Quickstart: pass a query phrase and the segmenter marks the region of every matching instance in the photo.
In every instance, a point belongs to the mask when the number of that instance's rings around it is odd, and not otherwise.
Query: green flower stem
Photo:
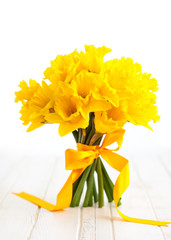
[[[110,186],[109,186],[104,174],[103,175],[104,189],[108,199],[108,202],[112,202],[113,200],[113,196],[111,195],[111,191]]]
[[[120,198],[117,204],[117,206],[118,208],[121,204],[122,206],[121,199],[122,198]]]
[[[81,143],[84,144],[85,144],[86,136],[86,130],[84,129],[82,129],[82,134]]]
[[[73,194],[72,195],[74,196],[76,190],[79,184],[81,178],[79,177],[73,184]]]
[[[92,126],[92,120],[94,113],[90,113],[89,116],[89,124],[87,128],[86,129],[86,136],[88,136],[91,130]]]
[[[102,161],[101,162],[103,175],[105,176],[108,186],[109,185],[112,192],[112,196],[113,195],[113,191],[114,185],[107,172]]]
[[[93,191],[94,201],[95,203],[98,202],[98,198],[96,186],[95,179],[93,179]]]
[[[88,206],[91,206],[89,207],[93,206],[93,190],[92,188],[89,200]]]
[[[91,164],[90,166],[88,166],[82,174],[80,180],[80,181],[74,195],[73,196],[72,201],[70,206],[73,207],[78,206],[80,201],[81,195],[83,190],[84,184],[88,176],[92,166]]]
[[[100,145],[101,139],[102,141],[102,136],[96,140],[93,144],[94,145]]]
[[[107,172],[102,161],[101,161],[103,176],[104,176],[106,180],[107,186],[110,192],[110,194],[112,197],[113,200],[113,191],[114,185]],[[121,198],[120,198],[117,204],[117,206],[120,206],[121,204]],[[107,193],[106,194],[107,196]],[[108,199],[109,201],[109,198]]]
[[[82,129],[80,127],[78,130],[78,141],[76,142],[81,143],[82,135]]]
[[[96,131],[92,128],[86,140],[85,144],[88,145],[89,145],[89,143],[95,132]]]
[[[97,161],[97,165],[96,169],[98,177],[98,183],[99,199],[99,208],[103,207],[104,205],[104,193],[103,188],[104,190],[103,181],[103,176],[101,162],[100,158],[98,156]]]
[[[90,131],[86,134],[87,136],[86,137],[85,144],[88,145],[89,145],[91,139],[95,133],[94,117],[94,115],[92,112],[90,115],[90,120],[89,122],[90,130],[88,126],[88,131]]]
[[[92,165],[92,167],[88,178],[87,185],[87,190],[83,205],[83,207],[87,207],[89,204],[89,200],[91,205],[93,203],[91,203],[92,201],[93,189],[94,173],[96,166],[97,162],[97,158]]]
[[[73,135],[76,142],[77,144],[78,140],[78,131],[76,130],[72,132]]]

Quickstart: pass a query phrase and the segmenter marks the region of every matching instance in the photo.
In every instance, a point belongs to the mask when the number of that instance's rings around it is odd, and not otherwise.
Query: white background
[[[152,73],[152,76],[158,80],[160,90],[158,92],[158,107],[161,120],[156,124],[152,125],[154,132],[142,127],[132,126],[128,124],[126,134],[121,152],[126,156],[127,152],[131,153],[136,152],[144,153],[169,152],[171,147],[171,109],[170,105],[171,101],[171,76],[170,72],[171,66],[171,37],[170,33],[171,25],[171,9],[169,0],[155,1],[151,0],[135,1],[130,0],[122,1],[110,1],[106,0],[90,1],[70,1],[50,1],[37,0],[31,1],[8,0],[0,2],[0,104],[0,157],[17,156],[24,154],[37,155],[64,155],[65,148],[74,147],[74,141],[70,135],[61,138],[58,134],[58,125],[47,125],[30,133],[26,133],[26,128],[19,119],[20,104],[14,103],[14,92],[19,90],[17,86],[22,79],[27,81],[31,78],[41,82],[43,76],[43,72],[53,59],[59,54],[64,54],[69,53],[76,48],[83,49],[85,44],[93,44],[98,47],[103,45],[112,48],[112,53],[108,54],[105,59],[119,58],[122,56],[133,58],[135,62],[141,63],[144,72]]]

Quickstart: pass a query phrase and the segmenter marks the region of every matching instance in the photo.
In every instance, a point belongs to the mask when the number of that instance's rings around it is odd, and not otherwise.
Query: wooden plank
[[[93,205],[95,206],[94,207],[90,207],[84,208],[81,209],[81,217],[80,234],[78,239],[83,240],[83,239],[92,240],[96,239],[100,240],[107,239],[113,239],[113,231],[111,219],[111,209],[110,204],[108,204],[106,196],[105,197],[105,206],[102,208],[98,208],[98,203]],[[95,177],[96,182],[96,186],[98,186],[97,181],[97,180]],[[83,196],[82,200],[82,202],[84,198]]]
[[[96,217],[95,213],[96,211],[95,207],[86,207],[81,209],[81,222],[80,229],[79,240],[94,240],[95,238],[95,231]]]
[[[107,202],[107,198],[105,201],[105,206],[102,208],[96,208],[96,238],[94,238],[100,240],[109,239],[114,239],[114,232],[112,222],[112,213],[111,204]]]
[[[139,180],[136,172],[132,165],[132,159],[130,162],[130,184],[129,188],[123,196],[122,199],[122,206],[119,207],[120,211],[127,215],[131,217],[143,218],[148,219],[152,219],[156,220],[156,217],[153,211],[153,209],[149,200],[147,197],[145,192],[142,186],[142,184]],[[147,240],[155,239],[156,240],[160,240],[164,239],[163,235],[159,227],[149,225],[139,224],[127,222],[121,219],[121,217],[119,216],[115,207],[112,207],[113,223],[114,232],[116,240],[126,240],[124,239],[131,240],[142,240],[146,239]]]
[[[16,164],[17,166],[20,161],[21,161],[21,157],[17,156],[14,156],[12,157],[0,155],[0,184],[6,179],[8,175],[12,173],[14,168],[16,168]]]
[[[170,221],[171,221],[171,175],[169,175],[169,172],[171,168],[170,162],[166,165],[165,158],[160,157],[150,157],[146,156],[141,158],[138,163],[134,161],[139,177],[141,181],[152,206],[154,212],[156,216],[157,220]],[[161,227],[161,229],[164,239],[171,240],[171,225],[168,226],[170,227]]]
[[[164,155],[159,155],[158,158],[162,165],[165,171],[165,172],[169,177],[170,179],[171,177],[171,154],[168,155],[164,154],[166,155],[162,154]]]
[[[13,239],[14,240],[18,240],[29,239],[30,234],[37,220],[39,213],[39,208],[35,205],[14,195],[9,193],[1,203],[0,214],[0,239],[7,240]],[[45,194],[54,164],[54,158],[48,158],[48,159],[41,157],[35,159],[29,158],[22,168],[20,176],[17,180],[14,186],[12,186],[11,191],[18,192],[24,191],[37,196],[43,198]]]
[[[25,159],[20,159],[20,160],[15,162],[15,164],[15,166],[13,166],[14,163],[11,163],[11,160],[7,159],[4,159],[8,162],[7,166],[9,166],[5,168],[6,169],[5,173],[1,179],[0,190],[0,204],[7,195],[8,194],[9,194],[16,181],[19,176],[22,169],[25,163]],[[4,170],[4,167],[0,170],[2,171]]]
[[[78,207],[74,208],[69,208],[63,211],[57,212],[50,212],[44,209],[40,209],[40,211],[38,219],[31,234],[29,239],[34,240],[60,239],[65,240],[69,240],[67,239],[73,240],[77,239],[78,234],[79,230],[80,218],[80,209],[81,208]],[[57,194],[65,182],[67,178],[68,173],[64,169],[64,164],[59,163],[54,167],[54,171],[45,197],[45,200],[55,204],[56,202],[56,198]]]

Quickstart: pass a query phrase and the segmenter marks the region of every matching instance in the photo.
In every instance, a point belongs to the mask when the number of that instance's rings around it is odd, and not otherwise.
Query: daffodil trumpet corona
[[[140,63],[134,63],[132,59],[123,57],[119,59],[104,61],[104,56],[112,50],[104,46],[97,48],[93,45],[85,46],[85,51],[78,52],[76,49],[71,54],[63,55],[58,55],[44,72],[44,78],[41,84],[30,78],[28,85],[24,80],[19,84],[20,90],[14,94],[16,95],[15,101],[22,103],[21,112],[21,119],[24,125],[29,125],[27,131],[29,132],[49,123],[59,124],[58,132],[60,136],[64,136],[70,133],[74,136],[77,146],[77,150],[71,149],[67,149],[65,153],[65,168],[71,172],[66,182],[57,196],[56,205],[47,202],[37,197],[24,192],[15,194],[33,203],[50,211],[59,211],[69,207],[75,207],[81,204],[85,207],[89,207],[98,202],[99,207],[104,207],[104,195],[105,193],[109,202],[114,202],[119,215],[127,221],[160,226],[166,226],[171,222],[166,222],[128,217],[119,210],[122,195],[129,186],[129,164],[127,159],[116,153],[120,148],[122,144],[125,131],[123,127],[126,123],[137,125],[141,125],[152,130],[151,125],[151,121],[156,122],[159,120],[156,104],[156,97],[155,93],[158,89],[157,80],[151,76],[151,74],[143,73]],[[119,172],[115,185],[108,174],[103,161]],[[118,144],[116,149],[108,149],[114,143]]]

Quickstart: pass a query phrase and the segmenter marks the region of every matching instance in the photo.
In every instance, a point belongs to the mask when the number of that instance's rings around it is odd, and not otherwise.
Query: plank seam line
[[[162,166],[166,172],[169,176],[170,177],[171,176],[171,172],[169,170],[166,166],[165,162],[162,161],[161,156],[158,157],[158,158]]]
[[[79,221],[80,219],[79,224],[80,222],[79,226],[78,235],[78,240],[82,239],[81,238],[82,222],[83,218],[83,208],[82,207],[78,207],[80,208],[80,216]]]
[[[110,211],[111,221],[110,221],[112,225],[112,232],[113,240],[115,240],[114,227],[114,223],[112,219],[113,215],[112,217],[112,203],[109,203],[110,207]]]
[[[146,189],[142,179],[140,176],[139,171],[137,168],[135,163],[134,160],[132,162],[136,171],[137,176],[144,190],[145,195],[146,195],[149,202],[151,206],[153,213],[156,218],[156,220],[159,220],[156,212],[152,202],[149,195],[147,190]],[[166,240],[165,235],[162,228],[160,227],[159,227],[162,234],[164,240]]]
[[[96,240],[96,228],[97,230],[96,225],[97,224],[96,217],[97,216],[96,209],[97,211],[96,206],[98,205],[94,204],[95,217],[95,240]]]
[[[9,193],[11,193],[12,190],[11,190],[16,183],[19,178],[20,174],[21,176],[21,171],[24,164],[25,163],[27,163],[28,159],[27,161],[25,160],[20,160],[19,163],[21,162],[23,163],[19,166],[18,164],[17,167],[14,167],[13,170],[11,170],[12,173],[16,171],[17,173],[15,177],[15,179],[11,185],[9,186],[9,190],[7,190],[7,191],[4,195],[0,200],[0,208],[2,204],[4,200],[5,200]],[[8,179],[10,178],[11,174],[8,174],[8,175],[5,181],[4,182]]]
[[[29,240],[30,239],[32,234],[37,222],[39,215],[40,211],[40,207],[37,207],[36,213],[35,216],[34,221],[31,228],[29,235],[27,236],[27,240]]]
[[[50,175],[49,180],[47,183],[47,185],[45,189],[44,196],[43,194],[43,198],[44,200],[46,196],[48,191],[49,186],[53,176],[54,176],[55,171],[57,166],[57,162],[58,162],[55,158],[54,162],[55,162],[53,166],[52,167],[52,171]],[[41,208],[39,207],[37,207],[36,215],[35,216],[35,220],[32,225],[32,227],[30,231],[30,233],[28,233],[28,235],[27,240],[30,240],[33,232],[36,226],[37,222],[40,212]]]
[[[78,205],[80,212],[79,225],[78,236],[78,240],[82,239],[81,235],[82,233],[82,229],[84,225],[83,222],[83,214],[84,216],[83,211],[83,204],[85,196],[85,191],[86,193],[85,187],[86,189],[85,184],[83,190],[81,197],[80,203],[79,207]]]
[[[19,168],[19,163],[23,161],[22,158],[22,156],[18,156],[19,159],[13,164],[9,170],[9,171],[1,180],[1,184],[7,180],[5,179],[8,179],[11,174],[12,173],[13,173],[16,168]]]

